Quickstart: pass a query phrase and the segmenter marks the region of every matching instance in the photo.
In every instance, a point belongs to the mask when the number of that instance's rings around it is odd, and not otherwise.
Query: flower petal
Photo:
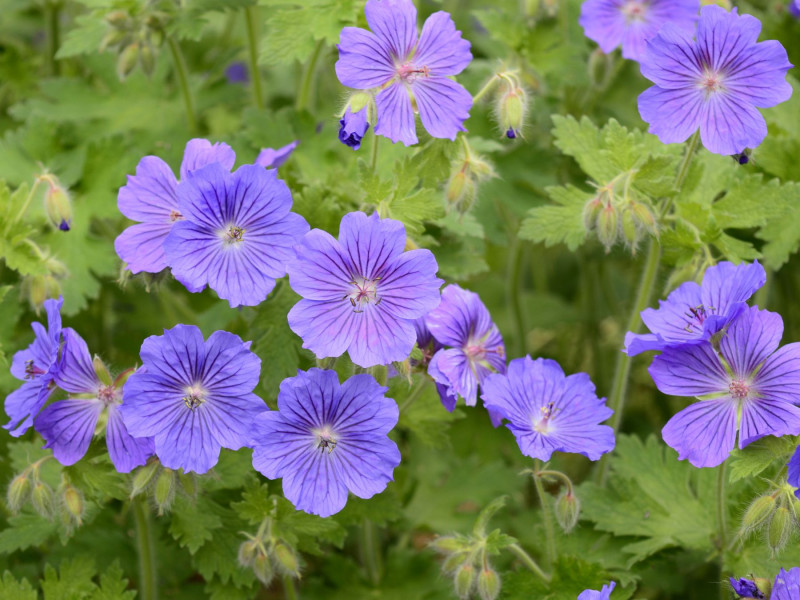
[[[747,98],[754,106],[762,108],[771,107],[788,100],[792,95],[792,87],[786,80],[786,72],[793,66],[789,63],[787,52],[780,42],[773,40],[756,43],[748,52],[736,58],[726,74],[725,85],[737,95]]]
[[[430,15],[426,20],[423,27],[413,60],[416,65],[427,67],[433,76],[451,76],[456,75],[465,69],[473,59],[470,50],[471,45],[469,41],[462,39],[462,33],[456,29],[455,25],[449,13],[439,11]]]
[[[655,357],[648,371],[659,390],[665,394],[690,397],[724,393],[729,389],[730,378],[710,343],[702,342],[699,343],[665,348],[661,354]]]
[[[768,435],[779,437],[786,435],[800,435],[800,408],[788,402],[766,399],[755,399],[743,402],[742,409],[739,438],[739,448],[743,448],[752,442]]]
[[[91,356],[87,344],[73,328],[64,328],[63,332],[64,342],[59,367],[54,379],[59,388],[71,393],[97,393],[101,383],[94,369]]]
[[[380,305],[368,304],[363,307],[363,312],[356,314],[353,323],[356,327],[354,336],[348,348],[348,353],[352,361],[359,366],[366,368],[377,365],[387,365],[393,362],[405,360],[411,352],[416,341],[416,334],[412,322],[398,317],[387,308]]]
[[[158,273],[168,266],[163,247],[164,242],[172,227],[172,222],[166,221],[162,222],[149,222],[133,225],[125,229],[116,239],[114,243],[115,250],[120,259],[127,264],[127,268],[134,274],[141,272]]]
[[[417,105],[422,123],[426,130],[432,137],[449,139],[454,141],[458,133],[466,130],[463,126],[463,122],[469,118],[469,112],[472,105],[472,96],[462,85],[444,77],[418,78],[411,86]]]
[[[638,107],[642,119],[649,124],[648,132],[657,136],[662,143],[681,143],[687,140],[700,126],[705,116],[706,106],[702,92],[696,88],[674,89],[665,89],[657,86],[653,86],[642,93],[638,98]]]
[[[783,333],[783,323],[779,314],[764,310],[760,310],[756,307],[751,307],[744,310],[740,316],[732,322],[720,341],[720,352],[730,366],[735,376],[741,379],[748,378],[755,372],[757,367],[777,350]]]
[[[177,409],[177,417],[171,417],[165,428],[155,435],[155,447],[156,453],[164,466],[171,469],[177,469],[182,468],[186,472],[207,473],[218,461],[220,450],[220,445],[215,438],[209,419],[214,416],[207,411],[195,410],[179,405]],[[127,417],[124,424],[128,425]]]
[[[292,466],[292,470],[285,471],[283,478],[283,491],[285,496],[297,509],[323,517],[327,517],[340,511],[346,504],[348,493],[347,487],[342,480],[335,463],[326,452],[314,449],[308,449]]]
[[[53,403],[44,409],[34,420],[34,427],[40,433],[47,443],[43,448],[52,448],[54,457],[62,464],[68,466],[74,464],[84,456],[91,442],[96,424],[105,404],[98,400],[68,399]]]
[[[428,373],[437,383],[448,386],[451,391],[464,398],[467,406],[475,406],[477,402],[477,392],[478,382],[471,368],[470,363],[465,354],[460,348],[440,349],[433,357],[428,367]]]
[[[742,152],[747,148],[753,148],[759,145],[767,135],[767,128],[765,120],[758,110],[749,103],[746,98],[733,94],[718,93],[710,96],[704,103],[704,115],[700,122],[701,140],[706,149],[717,154],[730,155]]]
[[[405,319],[416,319],[427,314],[438,306],[440,302],[439,289],[444,282],[436,277],[438,267],[433,253],[426,249],[416,249],[400,254],[387,265],[378,287],[378,292],[381,302],[381,306],[386,305],[395,316]]]
[[[290,328],[303,340],[303,347],[312,351],[317,358],[334,357],[341,356],[351,344],[359,327],[359,320],[363,317],[363,313],[356,313],[349,302],[341,298],[332,301],[300,300],[289,312],[287,317]]]
[[[302,239],[299,245],[300,250],[296,255],[296,259],[288,263],[288,269],[290,285],[296,293],[310,300],[340,301],[350,292],[351,282],[355,272],[355,267],[345,253],[339,242],[328,233],[317,228],[307,233]]]
[[[337,469],[341,480],[350,492],[361,498],[367,499],[384,490],[389,482],[393,480],[392,473],[393,469],[399,465],[401,460],[400,452],[396,444],[386,436],[370,436],[362,435],[356,438],[346,438],[339,442],[329,458],[337,462]]]
[[[773,400],[779,400],[794,404],[800,404],[800,343],[792,343],[784,346],[768,357],[753,379],[753,392],[759,396]]]
[[[128,177],[127,184],[120,189],[118,195],[118,207],[122,214],[133,220],[147,222],[170,222],[170,212],[178,210],[178,203],[176,193],[177,181],[171,169],[162,159],[154,156],[146,156],[140,160],[136,168],[136,175]]]
[[[263,148],[258,155],[254,163],[255,164],[269,169],[272,168],[276,169],[285,163],[299,144],[299,140],[296,140],[278,149],[267,148]]]
[[[116,406],[110,405],[108,412],[108,422],[106,432],[106,438],[110,459],[119,473],[128,473],[134,468],[145,464],[147,460],[155,451],[154,443],[152,438],[134,438],[128,432],[124,424],[121,414]]]
[[[344,255],[348,257],[355,270],[353,274],[369,279],[380,277],[387,273],[387,269],[394,259],[402,254],[406,243],[406,233],[404,225],[398,220],[380,218],[376,211],[369,216],[362,212],[350,212],[343,217],[340,225],[339,239]]]
[[[355,27],[344,27],[340,34],[340,41],[337,47],[339,51],[339,58],[335,65],[335,71],[340,82],[347,87],[357,89],[369,89],[379,87],[392,79],[395,75],[395,68],[391,49],[377,36],[371,32]]]
[[[231,147],[227,144],[220,142],[212,144],[209,140],[196,138],[189,141],[186,145],[180,171],[181,180],[186,179],[190,173],[207,165],[217,163],[230,172],[235,162],[235,153]]]
[[[662,430],[662,435],[665,442],[679,453],[679,460],[687,459],[694,467],[715,467],[722,463],[729,455],[735,444],[737,427],[737,414],[736,403],[729,398],[696,402],[673,416]]]
[[[376,97],[377,121],[374,133],[387,137],[394,143],[401,142],[407,147],[418,143],[415,127],[415,120],[408,88],[404,85],[396,82],[379,92]]]
[[[364,9],[367,22],[370,28],[397,59],[403,60],[409,55],[417,41],[416,8],[411,0],[368,0]]]
[[[34,418],[39,412],[55,388],[51,388],[47,385],[48,381],[42,378],[24,383],[20,388],[6,396],[4,408],[11,421],[3,426],[14,437],[18,437],[24,434],[34,423]]]

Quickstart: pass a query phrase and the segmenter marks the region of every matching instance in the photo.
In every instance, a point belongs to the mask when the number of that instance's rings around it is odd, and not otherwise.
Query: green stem
[[[139,559],[140,582],[139,597],[143,600],[158,600],[157,573],[155,563],[155,549],[149,511],[144,500],[134,500],[132,504],[136,524],[137,542],[137,547]]]
[[[382,564],[379,545],[377,540],[378,534],[376,525],[368,519],[364,519],[361,529],[361,554],[362,562],[367,572],[370,582],[377,587],[380,582],[382,573]]]
[[[700,131],[698,130],[692,137],[688,145],[676,178],[674,186],[676,190],[680,191],[689,171],[689,167],[698,147],[700,143]],[[672,204],[673,196],[666,199],[663,203],[660,212],[662,218],[666,216]]]
[[[523,259],[523,242],[518,239],[514,239],[509,254],[508,264],[507,291],[507,299],[514,322],[517,334],[516,347],[516,356],[525,356],[527,347],[526,339],[527,329],[524,320],[524,315],[522,307],[521,288],[520,282]]]
[[[60,2],[46,2],[45,7],[45,12],[47,28],[47,36],[46,59],[48,67],[48,72],[50,76],[58,76],[60,70],[58,61],[56,59],[56,54],[60,45]]]
[[[727,463],[723,462],[718,468],[716,494],[717,521],[718,527],[718,547],[720,550],[720,579],[721,583],[720,598],[727,598],[727,578],[724,577],[724,551],[727,545],[727,509],[726,498]]]
[[[285,600],[299,600],[299,595],[297,591],[295,586],[294,579],[289,575],[284,575],[282,579],[283,586],[284,590]]]
[[[258,61],[258,6],[254,5],[245,8],[244,13],[245,17],[248,41],[249,59],[249,68],[255,105],[259,109],[263,109],[264,105]]]
[[[309,103],[311,88],[313,80],[313,76],[320,53],[324,44],[324,40],[319,40],[315,47],[309,60],[304,69],[300,87],[296,102],[296,110],[301,111],[307,108]]]
[[[174,66],[185,104],[186,114],[190,129],[193,133],[197,131],[197,121],[194,107],[194,103],[188,83],[187,68],[185,59],[178,43],[170,36],[165,36],[173,58]]]
[[[377,165],[378,151],[379,140],[381,136],[375,135],[374,132],[372,136],[372,140],[370,163],[370,169],[373,174],[376,172]]]
[[[426,387],[428,382],[426,378],[423,378],[421,382],[416,387],[412,389],[405,401],[399,406],[399,413],[403,414],[402,413],[406,410],[419,398]]]
[[[535,464],[535,470],[533,477],[535,487],[540,503],[542,511],[542,519],[544,524],[546,537],[547,561],[547,567],[551,568],[555,561],[557,553],[552,509],[549,496],[545,492],[541,479],[539,475],[542,465],[540,461],[536,459]]]
[[[625,331],[638,332],[641,324],[640,312],[648,306],[655,282],[660,260],[660,247],[656,239],[651,239],[649,245],[644,267],[636,298],[626,326]],[[612,425],[615,436],[621,425],[632,357],[624,352],[619,352],[615,367],[609,401],[610,408],[614,411]],[[605,482],[608,466],[607,455],[603,455],[597,473],[597,480],[601,485]]]
[[[513,544],[507,547],[509,551],[513,553],[522,563],[538,576],[546,582],[551,582],[551,576],[544,572],[530,555],[522,548],[517,544]]]
[[[499,80],[500,78],[498,74],[496,74],[474,95],[472,100],[473,104],[477,104],[483,96],[485,96],[494,86]]]

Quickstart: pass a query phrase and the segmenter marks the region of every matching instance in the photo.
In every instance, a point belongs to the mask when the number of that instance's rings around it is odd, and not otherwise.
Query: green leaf
[[[585,240],[586,234],[583,215],[585,205],[593,196],[571,185],[563,187],[550,187],[546,190],[555,204],[536,207],[531,209],[521,225],[519,233],[520,238],[543,243],[548,247],[564,242],[571,251],[576,250]]]
[[[90,597],[95,592],[96,587],[92,580],[96,572],[95,564],[92,560],[83,556],[79,556],[73,559],[64,561],[60,566],[58,572],[50,565],[45,566],[44,578],[40,584],[44,595],[44,600],[79,600]]]
[[[40,516],[26,513],[22,513],[8,518],[8,526],[0,534],[0,554],[6,554],[34,546],[39,546],[55,535],[58,530],[58,525],[54,521],[50,521]]]
[[[242,492],[242,501],[231,503],[231,507],[236,511],[240,518],[252,525],[257,525],[272,512],[274,508],[274,504],[270,499],[267,483],[257,483],[249,487]]]
[[[123,571],[117,561],[114,561],[105,572],[100,575],[99,581],[100,585],[91,597],[91,600],[132,600],[137,597],[137,592],[133,590],[127,590],[128,585],[128,581],[124,576]]]
[[[787,462],[796,448],[796,441],[790,436],[779,437],[767,436],[750,444],[743,449],[734,449],[728,461],[729,475],[729,481],[733,482],[743,479],[757,476],[770,466],[779,462],[783,466]]]
[[[214,531],[222,526],[222,519],[215,512],[214,502],[206,496],[200,496],[193,501],[185,497],[180,497],[176,500],[174,508],[171,512],[169,532],[181,547],[187,547],[191,555],[195,554],[199,548],[214,537]]]
[[[388,396],[398,399],[402,408],[397,427],[409,430],[420,442],[431,448],[442,448],[449,444],[448,430],[455,421],[464,417],[463,412],[459,409],[449,413],[442,405],[434,384],[425,378],[416,382],[410,388],[407,381],[400,377],[390,379]],[[414,401],[412,395],[417,396]]]
[[[676,461],[674,452],[651,435],[644,443],[634,436],[618,436],[616,449],[610,460],[612,473],[607,487],[603,488],[593,483],[584,483],[580,488],[579,496],[583,501],[582,516],[595,522],[597,529],[622,536],[637,536],[643,539],[628,545],[624,550],[631,555],[629,566],[664,548],[678,546],[710,552],[715,531],[714,492],[715,472],[709,469],[698,470],[685,461]]]
[[[0,582],[0,600],[37,600],[38,596],[37,592],[32,586],[29,581],[23,578],[18,581],[9,571],[5,571]]]
[[[100,46],[105,36],[110,30],[108,24],[96,14],[88,14],[76,17],[75,26],[68,31],[61,46],[56,55],[56,59],[63,59],[86,54],[91,54],[99,52]]]

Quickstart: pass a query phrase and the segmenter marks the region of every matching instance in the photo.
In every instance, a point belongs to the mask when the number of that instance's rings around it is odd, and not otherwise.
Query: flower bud
[[[120,80],[124,80],[135,68],[139,60],[140,52],[140,46],[138,42],[133,42],[123,49],[119,55],[117,61],[117,73]]]
[[[144,43],[141,47],[139,58],[144,73],[148,76],[152,75],[155,67],[155,51],[151,44]]]
[[[651,209],[646,204],[639,202],[631,202],[629,209],[633,217],[636,226],[650,234],[657,237],[658,231],[655,217]]]
[[[277,542],[273,549],[274,557],[277,564],[276,566],[285,574],[296,578],[299,577],[299,565],[297,557],[294,551],[288,546],[281,542]]]
[[[773,513],[768,525],[767,534],[767,544],[774,555],[785,547],[790,538],[794,528],[794,524],[789,509],[784,506],[779,506]]]
[[[107,386],[111,386],[113,382],[111,375],[107,367],[99,356],[95,355],[92,362],[93,369],[98,378],[103,384]]]
[[[354,151],[359,149],[363,138],[370,126],[367,116],[368,108],[365,106],[357,111],[352,111],[349,107],[345,109],[339,122],[340,126],[338,135],[340,142],[353,149]]]
[[[7,492],[7,504],[10,511],[16,514],[29,499],[31,490],[31,483],[26,470],[14,477],[10,483]]]
[[[130,16],[126,11],[120,10],[115,10],[105,15],[104,19],[108,24],[117,29],[131,29],[133,22]]]
[[[598,196],[589,200],[584,207],[583,214],[584,226],[587,231],[592,231],[596,226],[600,213],[604,206],[603,203]]]
[[[31,503],[35,511],[40,515],[48,519],[52,519],[55,508],[54,494],[52,488],[47,484],[41,481],[36,481],[31,492]]]
[[[274,577],[274,569],[268,556],[261,552],[257,552],[253,560],[252,569],[255,575],[263,585],[268,586]]]
[[[68,269],[64,263],[53,257],[48,257],[45,262],[45,265],[51,275],[55,278],[60,279],[66,277],[68,273]]]
[[[500,96],[497,108],[498,119],[500,127],[504,131],[507,138],[514,139],[519,136],[523,127],[525,118],[527,111],[527,104],[526,95],[523,89],[519,87],[508,85],[506,91]]]
[[[66,514],[71,522],[79,526],[82,522],[82,517],[85,511],[85,504],[82,492],[67,482],[60,491],[63,506],[66,510]]]
[[[152,461],[137,469],[132,480],[132,487],[130,497],[131,499],[138,495],[150,485],[159,467],[159,461]]]
[[[742,519],[742,533],[745,534],[760,529],[767,521],[771,517],[777,506],[776,500],[773,495],[768,494],[757,498],[752,502],[745,512]]]
[[[469,561],[471,555],[467,552],[459,552],[451,555],[443,562],[442,569],[445,573],[452,574],[456,572],[462,565]]]
[[[176,490],[175,473],[172,469],[164,468],[159,475],[156,481],[154,491],[154,500],[158,508],[158,515],[162,515],[169,510],[174,499]]]
[[[488,567],[480,571],[477,583],[478,591],[481,600],[495,600],[499,594],[501,585],[498,573],[489,567]]]
[[[257,554],[259,554],[259,545],[255,540],[249,539],[241,543],[239,547],[237,555],[239,564],[244,567],[249,567],[254,564]]]
[[[626,244],[635,251],[636,246],[640,239],[640,234],[635,222],[632,211],[627,207],[622,210],[621,228]]]
[[[540,8],[540,0],[524,0],[524,13],[526,17],[530,18],[534,18],[538,15]]]
[[[569,490],[565,490],[557,499],[555,505],[555,513],[557,521],[565,533],[570,533],[577,523],[579,519],[580,511],[580,502],[577,496]]]
[[[605,248],[607,254],[617,241],[619,227],[617,210],[610,202],[603,207],[598,216],[596,227],[598,239]]]
[[[611,72],[613,59],[612,55],[604,52],[599,48],[596,48],[590,55],[588,63],[588,71],[590,80],[594,86],[600,87],[605,84]]]
[[[440,553],[447,554],[462,552],[468,548],[469,544],[466,540],[453,536],[439,536],[428,545],[433,549]]]
[[[469,211],[473,204],[477,196],[477,187],[476,182],[466,163],[454,163],[450,178],[446,187],[446,196],[449,204],[459,212],[463,214]]]
[[[69,231],[72,218],[72,210],[70,198],[66,190],[60,183],[56,177],[52,175],[45,175],[41,177],[49,184],[44,197],[45,211],[52,225],[56,228],[62,231]]]
[[[461,566],[456,572],[454,579],[455,592],[460,599],[465,600],[470,597],[474,587],[476,578],[475,570],[472,564],[466,563]]]

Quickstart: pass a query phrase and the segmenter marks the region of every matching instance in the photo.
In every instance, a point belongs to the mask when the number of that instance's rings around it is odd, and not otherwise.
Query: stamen
[[[186,394],[183,398],[184,403],[189,409],[193,410],[197,408],[205,402],[204,391],[199,385],[186,387]]]
[[[45,371],[38,367],[34,365],[34,361],[32,359],[25,362],[25,379],[32,379],[37,376],[44,375]]]
[[[732,397],[738,400],[742,400],[748,397],[749,393],[749,382],[742,380],[735,380],[730,383],[729,387],[729,391]]]
[[[382,278],[376,277],[372,279],[356,276],[350,283],[354,288],[350,293],[344,296],[344,299],[348,299],[354,310],[357,313],[363,312],[363,307],[372,302],[375,306],[379,305],[382,299],[378,295],[378,282]]]
[[[540,433],[546,433],[549,431],[550,421],[558,411],[554,406],[554,402],[551,402],[546,405],[541,407],[540,411],[543,417],[533,425],[534,430]]]
[[[180,212],[179,212],[175,210],[171,210],[170,213],[170,221],[173,222],[183,218]]]
[[[336,446],[337,442],[329,426],[325,426],[321,429],[313,431],[316,436],[318,441],[317,448],[323,451],[327,449],[329,454],[332,453]]]
[[[117,389],[113,386],[102,386],[98,391],[98,398],[104,402],[107,405],[114,403],[117,397]]]
[[[237,226],[231,225],[225,234],[226,238],[225,241],[229,244],[237,243],[243,241],[243,238],[245,231],[243,228]]]

